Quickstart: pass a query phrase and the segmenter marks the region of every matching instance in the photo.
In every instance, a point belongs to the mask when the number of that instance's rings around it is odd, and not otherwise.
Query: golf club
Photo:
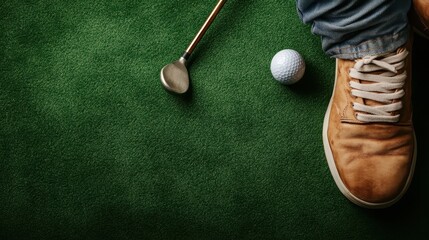
[[[193,40],[180,58],[180,59],[163,67],[161,71],[160,77],[162,85],[168,90],[175,93],[182,94],[188,90],[189,86],[189,76],[186,64],[187,61],[197,45],[220,11],[225,4],[226,0],[219,0],[219,1],[203,25]]]

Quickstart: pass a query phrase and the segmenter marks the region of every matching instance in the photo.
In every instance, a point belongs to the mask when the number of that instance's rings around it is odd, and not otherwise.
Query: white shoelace
[[[398,122],[401,115],[397,114],[393,115],[392,113],[398,111],[402,108],[402,103],[401,98],[406,94],[403,88],[407,75],[406,71],[400,74],[397,72],[405,67],[405,59],[408,54],[408,50],[401,51],[403,52],[380,56],[368,56],[356,61],[354,67],[350,69],[350,76],[355,79],[372,83],[362,83],[355,81],[350,81],[351,91],[351,95],[367,100],[374,100],[381,105],[371,106],[355,102],[353,104],[353,109],[357,112],[356,116],[359,121],[366,122]],[[375,70],[379,73],[374,74]]]

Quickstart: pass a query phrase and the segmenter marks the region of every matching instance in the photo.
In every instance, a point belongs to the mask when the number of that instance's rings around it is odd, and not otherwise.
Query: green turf
[[[412,186],[401,202],[386,210],[376,211],[359,208],[348,201],[338,190],[329,172],[324,156],[321,133],[323,117],[333,86],[335,62],[321,51],[319,38],[310,33],[310,27],[299,23],[293,0],[229,0],[190,59],[191,90],[184,96],[171,95],[161,88],[158,71],[166,64],[179,58],[215,4],[215,0],[45,1],[8,1],[0,2],[0,239],[326,239],[427,239],[429,222],[429,179],[428,148],[429,128],[422,113],[427,110],[424,83],[427,70],[428,43],[417,37],[415,48],[415,120],[419,144],[418,165]],[[306,59],[307,71],[303,80],[294,86],[286,87],[274,82],[268,66],[276,51],[287,48],[296,49]]]

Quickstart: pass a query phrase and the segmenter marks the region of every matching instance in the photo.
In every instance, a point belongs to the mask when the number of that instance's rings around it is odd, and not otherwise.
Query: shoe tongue
[[[368,106],[379,106],[389,104],[389,103],[380,102],[369,99],[365,99],[359,98],[359,102],[360,102]],[[374,84],[374,82],[362,80],[356,80],[355,78],[355,81],[359,81],[359,83],[364,84]],[[371,72],[371,74],[378,75],[379,75],[386,71],[373,71],[375,72]],[[399,70],[397,74],[401,74],[404,70]],[[390,102],[392,103],[400,101],[401,100],[397,100]],[[396,112],[392,112],[391,115],[395,115],[397,114]],[[398,91],[399,89],[395,90]]]
[[[368,99],[361,99],[362,103],[368,106],[378,106],[386,104],[387,103],[383,103],[376,101]],[[370,74],[375,75],[379,75],[385,72],[385,70],[380,70],[378,71],[370,72]],[[357,80],[362,84],[374,84],[374,82],[362,80]],[[385,57],[395,54],[396,53],[390,53],[392,54],[385,55]],[[398,50],[399,52],[399,49]]]
[[[362,99],[363,104],[370,106],[377,106],[384,105],[387,103],[383,103],[369,99]],[[359,82],[362,84],[374,84],[374,82],[361,80]],[[382,71],[377,71],[379,72],[374,72],[371,74],[377,75],[382,73]]]
[[[404,73],[405,69],[401,64],[395,64],[396,69],[400,69],[390,74],[386,73],[394,70],[390,69],[391,68],[383,63],[372,61],[375,59],[368,58],[368,59],[364,58],[355,60],[355,67],[357,67],[361,73],[366,74],[370,74],[376,78],[371,77],[367,79],[377,79],[377,75],[382,75],[388,77],[394,77],[391,75],[399,75]],[[390,102],[380,102],[378,101],[354,96],[352,93],[352,101],[368,106],[373,107],[378,106],[382,106],[402,101],[402,99],[397,99]],[[391,62],[396,59],[391,57],[394,55],[399,54],[407,50],[404,48],[398,48],[395,52],[381,56],[375,60],[378,60],[387,62]],[[376,82],[358,79],[359,78],[350,78],[350,81],[353,81],[362,85],[369,85],[376,84]],[[386,69],[374,71],[371,71],[371,69],[376,70],[378,67],[369,67],[370,65],[364,69],[362,69],[361,60],[365,61],[371,61],[365,64],[374,64],[382,68],[386,68]],[[388,113],[393,116],[400,114],[401,110],[393,112]],[[402,90],[404,89],[395,89],[391,93]],[[384,94],[387,92],[371,92],[376,93]],[[359,114],[359,111],[355,110],[355,114]],[[366,113],[365,111],[360,113]]]

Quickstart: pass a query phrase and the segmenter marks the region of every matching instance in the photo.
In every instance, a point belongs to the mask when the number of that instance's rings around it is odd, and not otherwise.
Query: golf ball
[[[291,49],[286,49],[278,52],[273,58],[271,62],[271,72],[274,78],[281,83],[287,85],[293,84],[300,80],[303,76],[305,71],[305,64],[304,60],[300,54],[296,51]]]

